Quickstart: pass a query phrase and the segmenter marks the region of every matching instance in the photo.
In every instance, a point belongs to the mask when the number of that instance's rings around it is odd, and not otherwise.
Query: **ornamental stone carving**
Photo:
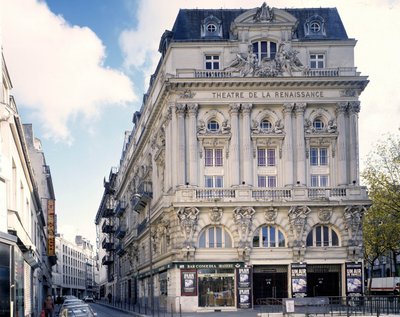
[[[354,206],[348,206],[344,209],[344,213],[345,229],[348,231],[351,238],[349,241],[349,245],[357,245],[358,240],[358,236],[361,229],[361,222],[363,214],[366,209],[364,206],[356,205],[352,205]]]
[[[321,208],[318,213],[318,217],[321,223],[326,224],[328,224],[329,223],[333,212],[331,208]]]
[[[289,218],[290,228],[294,236],[294,245],[297,246],[301,246],[303,239],[303,235],[306,223],[307,223],[307,217],[311,210],[309,207],[305,206],[292,206],[289,211],[288,216]]]
[[[191,99],[197,94],[193,92],[189,89],[185,89],[184,91],[179,94],[179,97],[183,99]]]
[[[253,216],[255,214],[255,210],[253,208],[249,207],[239,207],[234,210],[234,221],[238,228],[239,233],[240,237],[239,247],[245,247],[248,245],[248,241],[249,233],[251,228]]]
[[[275,223],[277,216],[278,213],[277,208],[270,207],[264,212],[264,216],[267,224],[275,224]]]
[[[257,10],[253,18],[253,20],[257,23],[267,22],[271,22],[273,19],[273,12],[271,8],[264,2]]]
[[[181,228],[183,229],[185,236],[185,240],[184,244],[187,246],[191,246],[194,232],[196,231],[196,229],[198,218],[199,211],[197,208],[193,207],[183,207],[185,208],[181,208],[177,211],[177,215],[180,222]]]
[[[216,207],[212,207],[211,206],[209,215],[210,219],[210,222],[214,224],[220,224],[223,214],[222,208]]]

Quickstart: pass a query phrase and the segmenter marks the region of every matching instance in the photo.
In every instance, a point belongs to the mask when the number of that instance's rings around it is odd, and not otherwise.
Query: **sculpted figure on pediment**
[[[257,9],[256,13],[253,18],[255,22],[268,22],[273,20],[273,12],[271,8],[264,2],[261,6],[261,7]]]

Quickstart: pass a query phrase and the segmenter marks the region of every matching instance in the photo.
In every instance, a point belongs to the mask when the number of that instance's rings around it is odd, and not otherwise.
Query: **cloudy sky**
[[[262,0],[91,0],[0,0],[1,28],[0,39],[13,85],[13,92],[23,123],[33,123],[35,135],[42,140],[47,162],[51,169],[57,201],[58,231],[71,238],[78,233],[95,242],[94,220],[103,191],[103,178],[107,176],[112,166],[118,166],[122,147],[124,132],[132,128],[132,113],[140,109],[142,96],[146,90],[149,76],[154,70],[159,58],[158,47],[160,37],[165,29],[171,29],[179,8],[253,8],[262,5]],[[359,126],[361,163],[376,141],[383,138],[385,133],[398,131],[400,124],[400,98],[397,93],[400,87],[400,63],[396,55],[400,50],[400,0],[271,0],[266,3],[271,7],[284,8],[321,7],[337,7],[349,37],[358,40],[355,53],[355,63],[362,75],[368,75],[370,83],[361,96],[361,108]]]

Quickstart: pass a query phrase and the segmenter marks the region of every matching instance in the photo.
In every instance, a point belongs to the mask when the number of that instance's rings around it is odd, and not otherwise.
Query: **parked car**
[[[59,315],[59,317],[95,317],[98,315],[93,310],[88,304],[78,304],[74,305],[70,304],[72,305],[63,306],[60,310]]]
[[[85,296],[83,299],[84,302],[94,302],[94,298],[91,296]]]

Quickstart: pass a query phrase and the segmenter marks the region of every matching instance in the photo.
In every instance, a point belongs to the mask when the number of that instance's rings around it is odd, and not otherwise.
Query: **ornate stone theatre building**
[[[358,295],[363,292],[362,232],[360,218],[370,203],[365,188],[359,185],[358,129],[359,97],[368,83],[367,77],[360,74],[353,63],[356,40],[348,37],[337,10],[333,8],[273,9],[264,3],[261,7],[252,9],[180,10],[172,30],[162,34],[159,47],[161,58],[143,100],[142,108],[133,116],[134,128],[126,136],[119,168],[111,172],[96,219],[104,255],[100,260],[109,273],[101,284],[103,294],[112,293],[113,297],[122,301],[180,306],[185,310],[249,308],[267,298]]]

